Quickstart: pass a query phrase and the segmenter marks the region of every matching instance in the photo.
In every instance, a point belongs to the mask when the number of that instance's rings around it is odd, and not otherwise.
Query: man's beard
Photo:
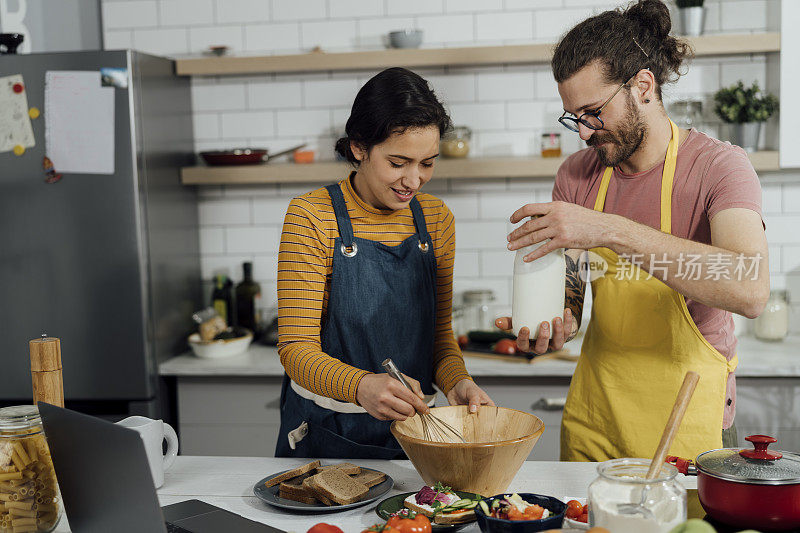
[[[595,133],[586,141],[589,146],[593,147],[603,166],[615,166],[631,157],[644,141],[647,135],[647,128],[646,124],[633,105],[632,97],[628,94],[626,115],[619,125],[616,132],[601,130]],[[597,147],[608,142],[612,146],[606,147]]]

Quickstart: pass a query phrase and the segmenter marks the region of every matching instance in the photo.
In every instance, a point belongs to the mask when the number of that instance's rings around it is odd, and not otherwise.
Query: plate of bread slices
[[[323,465],[317,460],[292,469],[273,474],[257,482],[252,490],[255,496],[268,504],[285,509],[309,512],[332,512],[361,506],[376,500],[390,491],[394,483],[391,477],[380,471],[355,465],[351,463],[335,463]]]
[[[477,519],[474,510],[482,498],[479,494],[454,490],[437,482],[432,486],[424,486],[417,492],[404,493],[387,498],[378,504],[375,511],[381,518],[388,519],[393,516],[407,516],[415,514],[425,514],[430,520],[433,531],[455,530]]]

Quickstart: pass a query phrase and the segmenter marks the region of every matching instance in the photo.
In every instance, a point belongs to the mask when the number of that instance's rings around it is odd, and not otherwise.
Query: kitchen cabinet
[[[178,427],[181,445],[181,453],[189,455],[273,456],[280,424],[280,405],[281,377],[224,377],[179,377],[178,396]]]
[[[179,418],[178,422],[182,454],[222,456],[273,456],[280,424],[279,406],[281,386],[281,377],[185,377],[180,379],[178,390]],[[561,416],[561,407],[547,408],[538,400],[566,398],[570,378],[524,378],[476,377],[476,381],[498,405],[532,413],[542,419],[547,428],[530,455],[529,460],[555,461],[559,460],[559,440]],[[448,405],[441,392],[437,399],[437,405]]]

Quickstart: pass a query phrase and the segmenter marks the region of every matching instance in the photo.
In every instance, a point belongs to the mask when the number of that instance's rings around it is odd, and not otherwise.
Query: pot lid
[[[777,442],[775,438],[764,435],[752,435],[744,439],[754,444],[754,449],[728,448],[708,451],[701,454],[697,457],[696,464],[699,470],[712,476],[728,480],[745,483],[778,485],[800,483],[800,456],[794,453],[773,451],[767,449],[768,445]]]

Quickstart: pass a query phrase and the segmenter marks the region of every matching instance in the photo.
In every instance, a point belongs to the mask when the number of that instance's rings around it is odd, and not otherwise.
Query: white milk
[[[512,306],[512,324],[516,334],[524,326],[529,328],[532,338],[537,338],[539,324],[546,321],[552,324],[554,318],[563,317],[565,306],[565,262],[563,249],[558,249],[541,258],[529,263],[523,262],[523,257],[532,252],[543,243],[517,250],[514,266]],[[552,325],[549,333],[552,335]]]

